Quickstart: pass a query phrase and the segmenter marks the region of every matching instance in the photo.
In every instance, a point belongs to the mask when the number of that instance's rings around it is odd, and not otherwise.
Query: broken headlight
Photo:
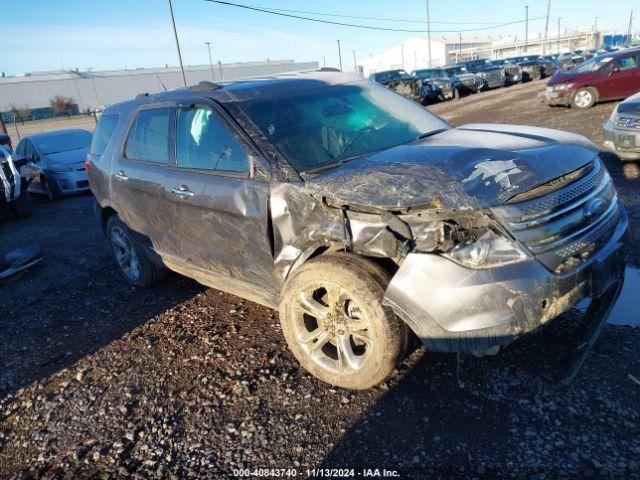
[[[471,238],[462,243],[457,244],[450,250],[442,254],[444,256],[467,268],[478,269],[496,267],[525,261],[528,257],[527,253],[515,242],[508,238],[498,234],[491,230],[487,230],[475,238]]]

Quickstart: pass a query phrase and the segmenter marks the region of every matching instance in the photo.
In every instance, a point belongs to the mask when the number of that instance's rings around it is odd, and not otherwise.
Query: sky
[[[173,37],[167,0],[1,0],[3,14],[0,21],[3,37],[0,49],[0,71],[10,75],[26,72],[68,69],[99,70],[177,65],[178,61]],[[353,50],[358,59],[381,52],[414,34],[367,30],[315,23],[265,14],[199,0],[172,0],[185,65],[201,65],[209,63],[205,42],[211,42],[214,62],[254,61],[284,59],[325,62],[327,66],[338,66],[337,38],[341,40],[344,69],[353,68]],[[418,23],[347,18],[317,17],[332,20],[396,28],[425,29],[425,0],[230,0],[252,6],[393,19],[411,20]],[[455,35],[459,31],[521,20],[525,18],[525,5],[529,5],[529,18],[542,17],[545,13],[547,0],[430,0],[432,38]],[[564,27],[575,28],[593,25],[596,16],[599,30],[626,32],[631,9],[636,7],[634,32],[640,31],[640,3],[636,0],[552,0],[550,32],[555,33],[555,18],[561,17]],[[467,33],[465,35],[524,35],[524,22],[499,28]],[[544,30],[544,19],[530,20],[529,30],[531,37]]]

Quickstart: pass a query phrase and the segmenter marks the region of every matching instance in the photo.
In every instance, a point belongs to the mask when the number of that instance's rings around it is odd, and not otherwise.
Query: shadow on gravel
[[[348,430],[322,462],[321,468],[384,468],[397,470],[403,478],[545,478],[539,474],[554,474],[550,478],[605,476],[632,473],[615,461],[619,457],[628,459],[636,456],[637,426],[628,420],[637,407],[638,393],[626,376],[628,372],[639,372],[640,362],[634,352],[636,348],[628,338],[631,327],[608,327],[572,386],[562,390],[553,379],[569,342],[568,336],[578,327],[577,315],[573,311],[542,332],[519,340],[496,356],[480,358],[464,356],[460,374],[460,386],[456,377],[456,357],[452,355],[418,352],[419,358],[415,365]]]
[[[40,266],[15,282],[0,288],[0,399],[16,390],[70,366],[83,356],[90,354],[158,315],[203,291],[205,287],[183,277],[173,275],[156,287],[145,289],[133,287],[124,282],[110,257],[107,243],[94,218],[91,195],[85,195],[49,202],[34,196],[36,207],[33,218],[0,223],[0,253],[35,242],[41,246],[45,259]]]

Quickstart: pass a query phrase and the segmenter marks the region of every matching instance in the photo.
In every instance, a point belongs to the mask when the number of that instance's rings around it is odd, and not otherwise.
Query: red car
[[[636,48],[606,54],[595,57],[567,71],[557,71],[548,82],[546,90],[540,93],[540,100],[549,105],[560,105],[583,109],[589,108],[599,101],[608,100],[622,99],[640,91],[640,49]]]

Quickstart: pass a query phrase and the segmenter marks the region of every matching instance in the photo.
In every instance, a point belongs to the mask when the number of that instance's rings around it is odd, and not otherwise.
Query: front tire
[[[588,88],[579,88],[574,94],[571,101],[571,107],[579,109],[587,109],[592,107],[596,103],[597,99],[597,95],[594,89],[586,87]]]
[[[382,299],[390,276],[379,266],[363,258],[350,254],[343,253],[316,257],[298,268],[287,281],[283,290],[280,306],[280,320],[285,338],[294,356],[306,370],[320,380],[339,387],[360,390],[369,388],[385,380],[403,358],[408,345],[409,330],[390,308],[382,305]]]
[[[111,253],[117,265],[120,272],[128,283],[137,286],[145,287],[153,285],[163,280],[166,275],[166,269],[152,262],[148,257],[139,242],[129,228],[115,215],[108,218],[106,231],[110,246]]]

